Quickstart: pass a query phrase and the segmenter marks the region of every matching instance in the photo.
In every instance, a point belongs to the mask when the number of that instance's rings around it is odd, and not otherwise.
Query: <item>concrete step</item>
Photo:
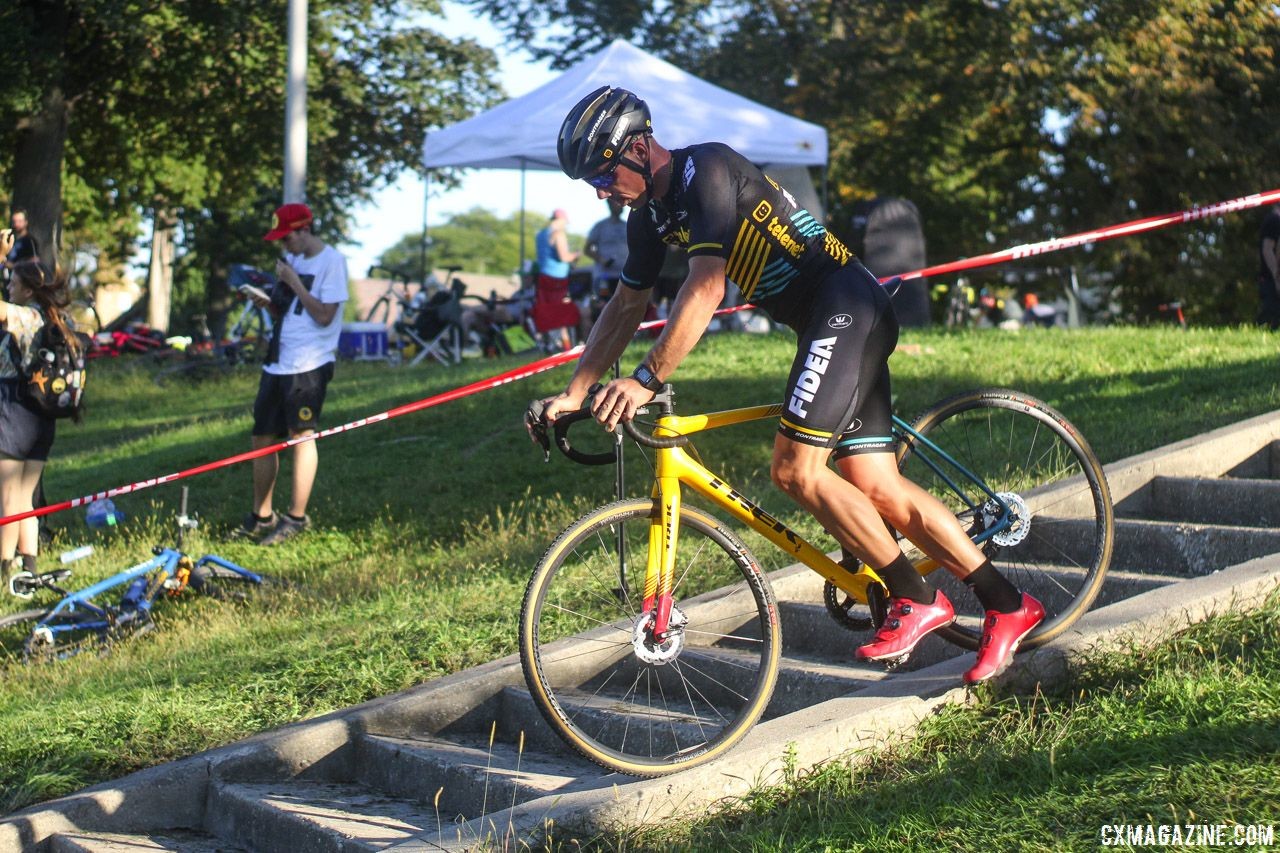
[[[1218,479],[1157,476],[1150,483],[1150,502],[1142,518],[1205,524],[1246,527],[1280,527],[1280,479]]]
[[[435,737],[402,738],[379,735],[363,735],[358,744],[356,761],[360,774],[359,781],[386,794],[434,806],[449,824],[458,816],[470,819],[480,816],[479,807],[517,804],[546,795],[591,787],[606,772],[594,764],[569,755],[551,756],[496,739],[491,745],[483,740],[465,742]]]
[[[1280,552],[1280,530],[1255,527],[1234,527],[1173,521],[1117,519],[1112,569],[1139,573],[1194,577],[1211,573],[1223,567]]]
[[[180,851],[184,853],[250,853],[247,848],[198,832],[171,830],[162,834],[146,835],[130,835],[110,833],[88,833],[76,831],[58,832],[49,839],[48,850],[52,853],[156,853],[160,851]]]
[[[205,825],[218,827],[219,834],[258,853],[360,853],[378,851],[425,833],[442,831],[447,825],[447,818],[430,807],[385,795],[360,785],[286,781],[271,783],[215,783],[211,790]]]
[[[1263,445],[1255,452],[1235,464],[1223,473],[1224,477],[1233,478],[1256,479],[1269,479],[1280,478],[1280,442],[1272,441]]]

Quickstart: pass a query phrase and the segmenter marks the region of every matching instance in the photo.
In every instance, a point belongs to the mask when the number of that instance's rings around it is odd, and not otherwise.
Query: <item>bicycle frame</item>
[[[92,601],[96,596],[120,586],[126,586],[136,579],[155,572],[148,582],[144,594],[137,598],[135,612],[145,615],[151,611],[153,601],[162,589],[171,589],[177,592],[186,586],[188,577],[196,568],[210,563],[244,575],[256,583],[262,583],[262,577],[249,570],[213,555],[205,555],[194,563],[184,554],[172,548],[158,548],[152,558],[83,589],[73,592],[57,589],[64,596],[33,628],[33,633],[51,643],[58,635],[87,631],[103,632],[120,623],[118,607],[100,605]],[[89,620],[81,618],[67,621],[63,618],[76,613],[82,611],[92,615]]]
[[[845,568],[730,485],[680,447],[656,448],[655,483],[652,495],[660,508],[657,517],[651,521],[642,611],[654,614],[653,633],[657,641],[665,637],[672,608],[679,513],[682,500],[682,483],[721,508],[860,602],[867,602],[869,585],[884,583],[873,569],[863,564],[856,573]],[[932,441],[894,415],[894,431],[975,513],[986,503],[994,500],[1000,515],[972,539],[980,544],[1013,524],[1012,512],[1005,500]],[[654,438],[671,438],[782,415],[782,404],[763,405],[681,417],[670,412],[670,399],[651,402],[663,410],[652,433]],[[965,480],[983,492],[984,501],[974,502],[956,480]],[[925,575],[939,567],[937,563],[927,558],[917,563],[917,570]]]

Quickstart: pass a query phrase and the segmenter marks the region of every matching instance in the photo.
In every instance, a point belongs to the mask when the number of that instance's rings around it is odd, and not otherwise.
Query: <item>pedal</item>
[[[909,652],[898,657],[885,659],[881,661],[884,665],[887,672],[891,672],[897,669],[908,661],[912,654]]]

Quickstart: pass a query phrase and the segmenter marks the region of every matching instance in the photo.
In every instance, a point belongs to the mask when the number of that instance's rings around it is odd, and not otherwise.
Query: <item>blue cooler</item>
[[[355,360],[378,360],[387,358],[388,344],[387,329],[383,324],[372,322],[350,322],[344,324],[340,333],[338,347],[339,355],[345,358]]]

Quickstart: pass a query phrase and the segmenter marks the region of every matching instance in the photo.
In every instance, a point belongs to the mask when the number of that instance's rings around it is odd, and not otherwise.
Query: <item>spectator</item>
[[[1258,281],[1260,304],[1256,322],[1275,331],[1280,325],[1280,203],[1273,206],[1263,221],[1260,229],[1259,240],[1260,271]]]
[[[566,230],[568,218],[567,212],[562,209],[555,209],[547,226],[537,233],[535,239],[537,274],[533,318],[538,332],[559,331],[559,349],[567,350],[572,344],[568,330],[578,325],[578,313],[568,296],[568,280],[572,264],[580,257],[569,249]]]
[[[582,314],[581,333],[584,340],[600,310],[612,295],[618,284],[627,256],[627,223],[622,217],[623,205],[610,197],[607,201],[609,215],[593,225],[587,236],[584,254],[594,261],[590,293],[578,303]]]
[[[21,367],[30,360],[32,344],[38,331],[48,322],[60,329],[71,347],[76,346],[78,339],[72,334],[64,309],[69,300],[65,276],[50,276],[36,260],[24,260],[12,266],[9,301],[0,301],[0,517],[30,511],[33,507],[33,498],[55,437],[56,421],[30,408],[21,392]],[[25,570],[34,573],[39,536],[37,518],[30,518],[0,528],[0,576],[5,587],[14,573]],[[5,234],[0,240],[0,254],[9,255],[14,241],[13,234]]]
[[[14,266],[25,260],[35,260],[38,255],[38,248],[35,238],[29,233],[26,209],[15,208],[11,215],[11,231],[13,239],[12,244],[8,250],[4,252],[0,259],[4,269],[4,279],[7,283],[10,279]]]
[[[318,425],[328,383],[333,376],[335,356],[341,330],[342,305],[348,300],[348,278],[346,258],[312,232],[313,212],[304,204],[286,204],[276,210],[272,229],[264,236],[267,241],[281,240],[286,255],[276,264],[277,281],[268,299],[254,298],[257,303],[271,312],[275,322],[254,408],[253,448],[267,447],[287,435],[292,439],[313,435]],[[311,526],[306,512],[318,465],[318,453],[315,441],[305,441],[293,447],[292,489],[288,512],[278,516],[273,509],[273,494],[280,463],[275,454],[253,460],[253,508],[233,535],[257,540],[262,545],[277,545]]]

